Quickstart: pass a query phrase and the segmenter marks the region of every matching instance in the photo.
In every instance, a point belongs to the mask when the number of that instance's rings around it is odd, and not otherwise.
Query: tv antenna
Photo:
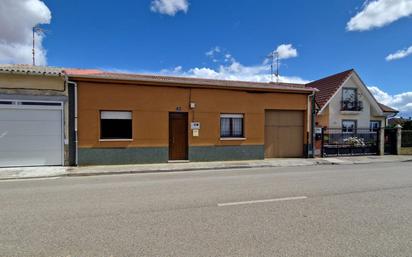
[[[274,77],[276,77],[276,82],[279,82],[279,77],[280,75],[279,70],[280,62],[279,55],[278,51],[273,51],[270,55],[272,63],[271,64],[271,72],[272,82],[274,81]]]
[[[36,38],[35,37],[36,33],[41,34],[42,34],[47,31],[37,26],[34,26],[32,29],[32,42],[33,46],[32,51],[32,58],[33,66],[37,65],[36,64],[35,55],[35,42]]]

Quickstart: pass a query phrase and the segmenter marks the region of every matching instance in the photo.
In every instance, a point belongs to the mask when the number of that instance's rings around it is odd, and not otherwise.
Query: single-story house
[[[113,73],[91,70],[66,69],[69,87],[70,98],[76,101],[77,110],[72,116],[75,126],[73,144],[77,144],[77,163],[81,165],[155,163],[161,163],[179,161],[208,161],[241,160],[287,157],[302,157],[311,155],[312,115],[311,107],[313,94],[316,90],[304,85],[280,83],[262,83],[163,76]]]
[[[23,65],[0,65],[0,167],[22,166],[130,164],[193,161],[249,160],[269,158],[314,157],[315,126],[338,129],[343,133],[350,133],[360,129],[375,131],[385,126],[386,118],[397,113],[394,109],[377,102],[354,70],[346,71],[308,84],[270,83],[219,80],[153,75],[130,74],[107,72],[99,70],[69,69]]]
[[[0,65],[0,167],[27,166],[69,165],[74,163],[74,156],[69,157],[68,92],[66,85],[66,79],[62,69],[50,67],[35,67],[28,65]]]

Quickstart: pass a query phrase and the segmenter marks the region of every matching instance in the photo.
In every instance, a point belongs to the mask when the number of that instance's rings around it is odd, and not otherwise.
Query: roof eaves
[[[236,89],[236,88],[244,90],[246,89],[255,90],[281,90],[301,92],[315,92],[319,90],[309,87],[304,87],[304,85],[301,87],[294,87],[289,84],[284,83],[275,87],[270,87],[271,84],[268,83],[239,81],[221,80],[199,79],[194,79],[185,77],[179,78],[181,77],[155,76],[143,75],[140,77],[126,77],[106,76],[102,74],[73,74],[75,75],[68,74],[69,77],[73,79],[88,79],[102,81],[119,81],[142,82],[150,83],[173,84],[179,84],[188,86],[193,85],[208,87],[213,87],[229,89]],[[127,74],[126,76],[131,76],[131,74]],[[232,85],[236,83],[239,85]]]
[[[391,107],[378,102],[378,104],[382,111],[386,113],[399,113],[399,110],[397,110]]]
[[[60,76],[64,76],[63,69],[55,67],[34,66],[28,65],[0,65],[0,73],[7,74],[31,75],[55,76],[60,77]]]

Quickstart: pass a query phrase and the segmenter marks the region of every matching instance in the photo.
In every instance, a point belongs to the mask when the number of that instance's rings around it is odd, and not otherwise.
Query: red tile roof
[[[316,101],[320,109],[324,106],[349,77],[354,71],[354,68],[346,71],[333,75],[321,79],[307,84],[307,86],[318,89],[320,91],[316,93]],[[390,107],[377,102],[379,106],[383,112],[395,113],[400,112]]]
[[[63,71],[68,75],[89,75],[105,73],[103,71],[96,69],[87,69],[71,68],[67,68]]]
[[[331,76],[326,77],[321,79],[307,84],[308,87],[316,88],[320,91],[316,93],[316,101],[320,108],[324,108],[323,107],[342,85],[347,79],[354,71],[355,70],[351,69]]]

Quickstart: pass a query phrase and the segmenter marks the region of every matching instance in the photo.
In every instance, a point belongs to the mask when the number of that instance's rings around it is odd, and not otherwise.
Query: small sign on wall
[[[194,131],[193,129],[193,137],[199,137],[199,130],[195,129]]]
[[[191,122],[191,129],[194,130],[199,130],[200,128],[200,122]]]

